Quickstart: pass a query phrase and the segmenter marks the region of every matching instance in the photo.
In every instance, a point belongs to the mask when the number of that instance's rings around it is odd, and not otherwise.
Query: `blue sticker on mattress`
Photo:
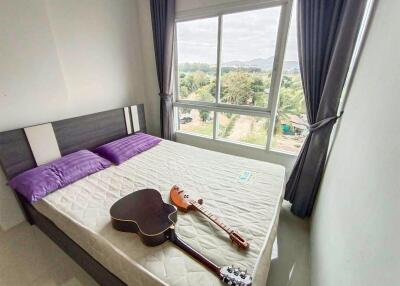
[[[251,176],[251,172],[249,171],[243,171],[240,176],[239,179],[240,182],[245,182],[249,181],[249,180]]]

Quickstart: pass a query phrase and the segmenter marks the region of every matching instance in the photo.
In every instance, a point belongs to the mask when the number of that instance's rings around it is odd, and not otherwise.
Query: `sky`
[[[273,7],[264,9],[223,15],[222,52],[222,63],[233,61],[246,61],[258,58],[268,58],[274,56],[280,12],[281,7]],[[191,62],[216,64],[217,54],[218,17],[209,18],[178,23],[177,29],[178,49],[178,60],[180,63]],[[296,29],[296,14],[293,10],[285,58],[285,61],[298,61],[297,50]]]

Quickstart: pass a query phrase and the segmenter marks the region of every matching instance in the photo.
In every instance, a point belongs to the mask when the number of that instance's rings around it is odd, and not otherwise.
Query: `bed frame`
[[[98,146],[129,135],[129,129],[128,125],[132,125],[136,126],[135,132],[146,132],[146,127],[143,104],[133,106],[136,114],[132,113],[133,108],[121,108],[88,115],[52,122],[51,123],[61,154],[64,155],[83,149],[87,149],[92,150]],[[31,225],[35,225],[59,246],[66,253],[101,285],[127,285],[97,261],[53,223],[50,219],[40,213],[22,196],[18,193],[14,192],[19,202],[27,220]],[[37,166],[28,141],[23,128],[0,133],[0,164],[8,180],[21,173]]]

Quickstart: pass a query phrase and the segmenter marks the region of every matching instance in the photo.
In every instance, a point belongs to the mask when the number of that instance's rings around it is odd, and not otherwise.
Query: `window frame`
[[[188,100],[179,98],[179,82],[177,38],[177,33],[175,33],[174,44],[174,83],[174,100],[173,105],[175,109],[175,124],[177,133],[209,139],[224,142],[236,144],[243,146],[252,147],[270,152],[292,156],[297,156],[297,154],[275,149],[272,148],[272,139],[274,134],[275,122],[279,97],[279,91],[282,78],[282,73],[286,47],[290,25],[291,16],[293,4],[293,0],[250,0],[245,3],[237,2],[217,5],[209,7],[183,11],[176,14],[175,23],[175,27],[177,30],[177,23],[207,18],[217,17],[218,21],[216,83],[216,98],[215,102],[205,102]],[[277,35],[275,50],[274,61],[272,70],[270,91],[268,97],[268,103],[266,107],[227,104],[220,102],[221,78],[221,68],[223,15],[228,14],[268,8],[274,7],[281,7]],[[218,137],[218,116],[220,112],[227,112],[237,114],[253,116],[266,117],[269,121],[266,144],[265,146],[233,141]],[[180,125],[178,108],[186,108],[208,110],[214,112],[213,123],[213,132],[212,137],[205,136],[190,132],[179,130]]]

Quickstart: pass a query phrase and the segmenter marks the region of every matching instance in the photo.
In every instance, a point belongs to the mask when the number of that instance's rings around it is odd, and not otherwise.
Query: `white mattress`
[[[114,202],[133,191],[145,188],[153,188],[161,191],[164,201],[168,201],[169,191],[172,185],[177,184],[192,194],[196,194],[204,198],[204,206],[217,214],[231,226],[239,230],[250,242],[250,248],[247,252],[238,250],[223,231],[196,212],[178,213],[178,222],[175,230],[185,241],[220,266],[233,264],[245,268],[253,274],[253,285],[265,285],[269,269],[272,246],[275,239],[279,212],[282,201],[284,174],[284,168],[274,164],[222,154],[168,141],[162,141],[159,145],[131,159],[119,166],[114,166],[78,181],[49,195],[34,205],[36,209],[49,218],[62,230],[98,261],[128,285],[220,285],[220,281],[209,271],[168,241],[157,247],[144,246],[136,234],[119,232],[113,229],[110,222],[109,209]],[[244,171],[250,171],[249,179],[240,178]]]

